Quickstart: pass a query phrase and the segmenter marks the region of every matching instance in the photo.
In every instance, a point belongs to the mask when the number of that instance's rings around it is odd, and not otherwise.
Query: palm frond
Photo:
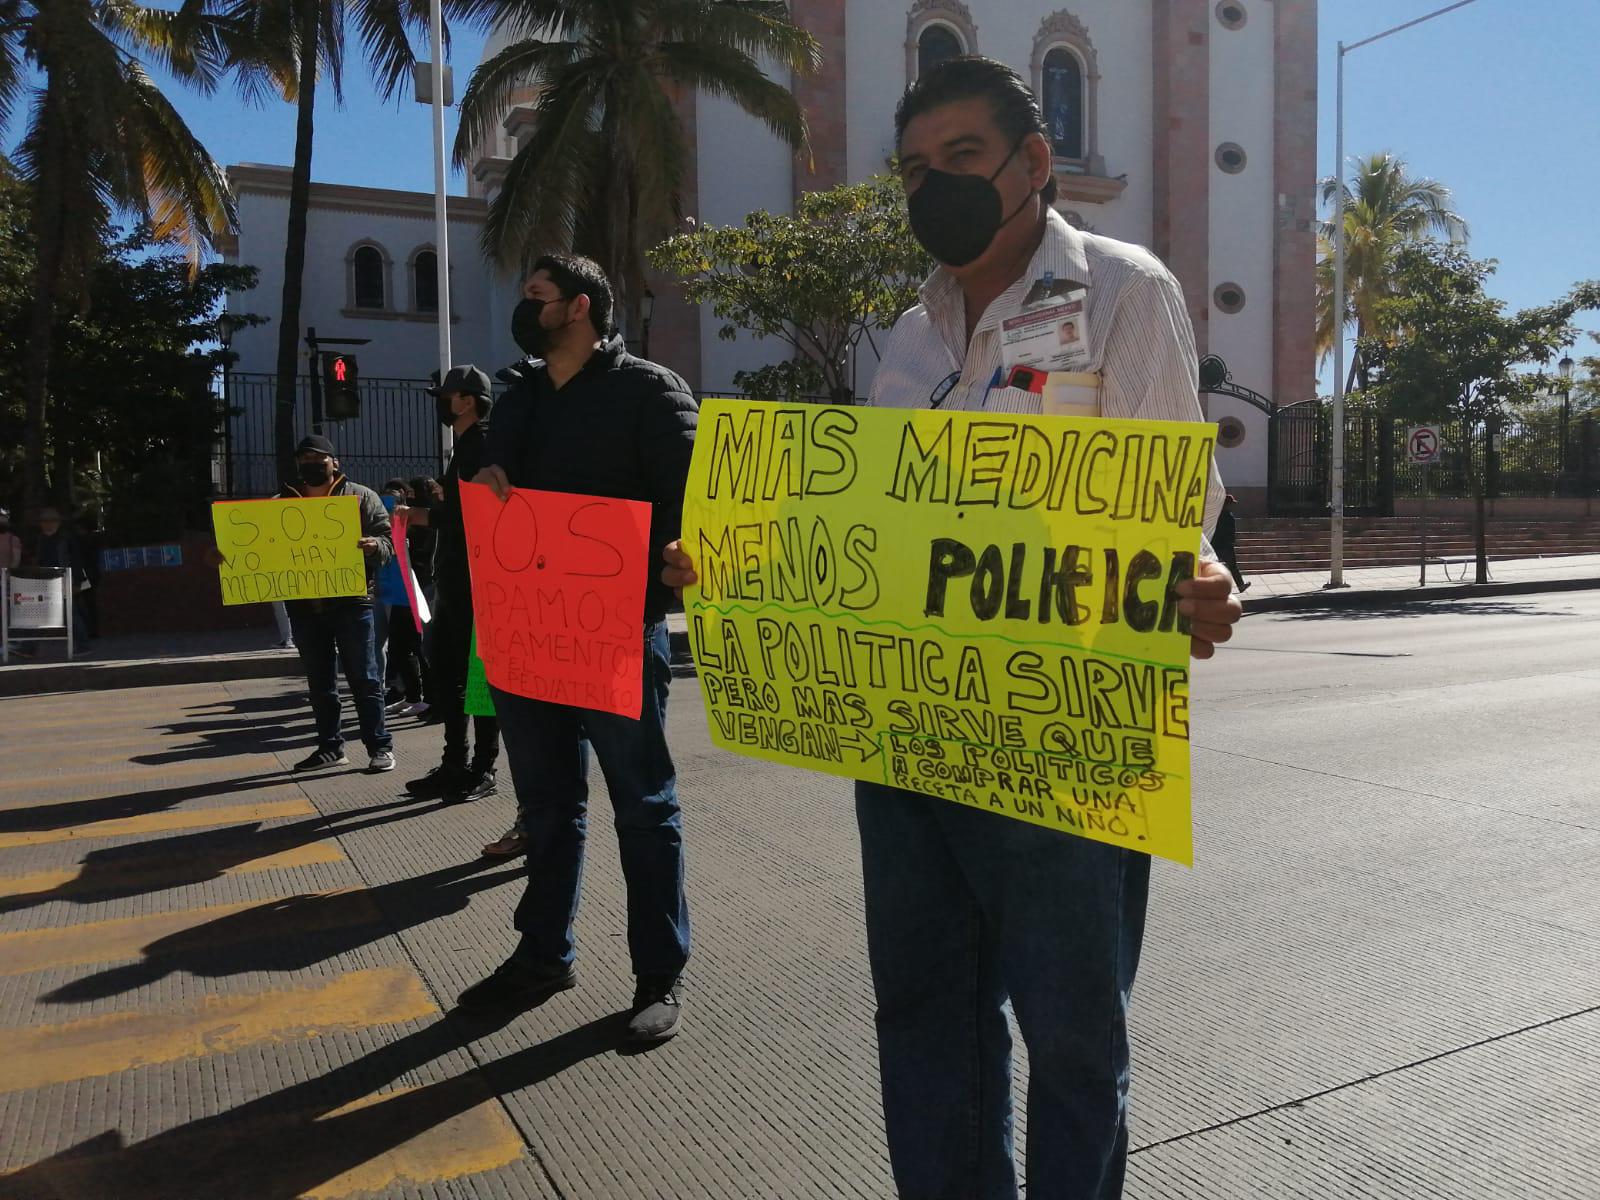
[[[237,214],[232,194],[221,167],[216,163],[167,98],[136,62],[126,65],[122,92],[117,98],[121,107],[122,141],[116,150],[139,174],[138,180],[125,182],[126,193],[116,196],[119,203],[149,219],[156,237],[183,245],[197,269],[202,252],[213,245],[216,238],[237,227]]]
[[[410,30],[419,27],[419,9],[417,0],[351,0],[355,23],[367,53],[367,61],[380,96],[385,100],[391,99],[409,75],[417,60],[410,39]],[[420,8],[420,27],[426,39],[430,21],[427,6],[424,0]]]
[[[459,125],[454,154],[456,163],[464,165],[489,144],[505,119],[517,91],[563,75],[580,59],[583,49],[574,43],[560,42],[523,41],[509,46],[481,64],[473,74],[459,104]]]
[[[504,266],[520,265],[533,245],[571,246],[579,210],[591,201],[596,165],[605,155],[594,126],[598,95],[594,76],[580,68],[570,68],[555,80],[537,105],[537,122],[531,138],[512,160],[505,183],[489,207],[482,237],[484,249],[494,261]]]
[[[772,0],[660,0],[655,7],[660,42],[688,42],[738,51],[756,60],[769,59],[798,74],[813,74],[822,64],[821,46],[815,37],[791,21],[787,4]]]
[[[661,73],[676,82],[697,87],[711,95],[727,99],[765,124],[774,134],[796,149],[804,147],[808,140],[807,123],[802,109],[790,90],[770,79],[747,54],[726,47],[689,42],[673,42],[660,45],[656,50]]]

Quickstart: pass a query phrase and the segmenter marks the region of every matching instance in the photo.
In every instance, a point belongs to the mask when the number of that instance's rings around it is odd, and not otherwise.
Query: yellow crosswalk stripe
[[[146,947],[162,940],[188,934],[171,952],[200,950],[252,940],[289,939],[305,934],[379,921],[381,916],[368,890],[355,888],[203,907],[181,912],[167,912],[32,930],[0,933],[0,975],[12,975],[64,966],[137,960]]]
[[[126,1071],[140,1066],[233,1051],[249,1045],[307,1039],[332,1032],[392,1024],[433,1015],[439,1011],[417,976],[404,967],[352,971],[320,986],[258,993],[208,996],[183,1009],[165,1012],[117,1012],[65,1023],[6,1031],[6,1053],[0,1057],[0,1091],[13,1091]]]
[[[12,876],[0,876],[0,899],[49,892],[53,898],[68,898],[125,888],[145,890],[167,886],[169,880],[178,883],[188,882],[197,877],[195,871],[205,867],[205,855],[175,863],[151,854],[147,861],[136,859],[108,864],[98,864],[91,879],[84,879],[82,864]],[[259,856],[221,868],[216,874],[228,876],[335,863],[345,861],[343,853],[334,841],[313,843]]]
[[[129,764],[129,770],[136,773],[136,780],[124,780],[142,785],[154,786],[163,780],[210,774],[226,779],[249,775],[287,771],[274,755],[256,753],[234,756],[225,767],[216,758],[203,758],[157,765]],[[41,771],[28,772],[25,767],[23,773],[0,780],[0,797],[19,792],[39,791],[74,783],[92,782],[107,779],[110,774],[107,770],[83,770],[61,773]],[[80,766],[80,760],[73,758],[60,765]]]
[[[116,837],[314,815],[317,811],[302,794],[299,798],[242,805],[181,809],[165,812],[88,822],[57,829],[0,833],[0,850],[25,847],[79,839]]]

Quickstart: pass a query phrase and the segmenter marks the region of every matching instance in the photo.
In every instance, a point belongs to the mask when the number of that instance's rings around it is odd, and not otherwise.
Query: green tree
[[[297,119],[287,224],[276,372],[274,439],[280,474],[292,475],[296,385],[299,372],[300,326],[314,134],[314,106],[319,79],[332,88],[337,102],[342,103],[347,24],[353,22],[366,53],[375,88],[385,101],[393,98],[410,75],[416,60],[410,41],[411,30],[426,31],[429,21],[429,0],[213,0],[222,19],[220,39],[243,96],[255,102],[277,97],[296,105]]]
[[[1462,248],[1434,243],[1402,248],[1393,260],[1394,295],[1377,305],[1378,327],[1395,331],[1390,337],[1368,336],[1358,346],[1372,373],[1371,394],[1393,417],[1422,422],[1455,421],[1473,442],[1486,438],[1510,409],[1533,403],[1555,380],[1541,369],[1578,335],[1571,321],[1576,312],[1600,307],[1600,280],[1578,284],[1558,302],[1507,314],[1503,303],[1487,295],[1483,286],[1495,269],[1494,262],[1473,260]],[[1478,583],[1487,582],[1484,460],[1469,444],[1467,457],[1474,500]]]
[[[911,234],[900,181],[890,175],[800,196],[796,216],[755,211],[739,226],[702,228],[673,237],[650,252],[650,261],[659,269],[682,278],[685,295],[693,303],[709,303],[723,324],[719,336],[732,339],[740,329],[788,343],[800,363],[811,366],[834,402],[849,402],[854,395],[850,376],[851,353],[861,341],[892,327],[902,312],[917,302],[917,287],[934,265]]]
[[[25,373],[24,495],[29,506],[70,485],[59,469],[52,480],[47,462],[53,335],[62,314],[85,303],[87,276],[110,222],[121,213],[148,223],[157,239],[181,242],[196,265],[205,246],[235,223],[233,202],[222,172],[146,72],[140,54],[160,64],[175,76],[207,92],[215,87],[221,58],[215,29],[203,13],[203,0],[188,0],[175,12],[116,0],[0,0],[0,125],[4,125],[21,96],[29,95],[31,112],[15,158],[20,178],[28,184],[34,263]]]
[[[1467,223],[1452,210],[1451,190],[1437,180],[1411,177],[1407,163],[1386,151],[1350,160],[1351,185],[1328,177],[1321,182],[1322,204],[1343,213],[1346,245],[1345,332],[1353,329],[1356,337],[1386,336],[1393,331],[1382,322],[1381,305],[1396,294],[1396,260],[1402,249],[1434,238],[1462,244],[1468,237]],[[1317,266],[1317,352],[1322,359],[1332,352],[1335,336],[1333,309],[1334,273],[1333,216],[1319,223],[1319,260]]]
[[[810,73],[821,63],[817,41],[791,21],[782,0],[458,0],[456,9],[489,19],[518,39],[478,67],[463,95],[455,159],[464,165],[495,134],[516,98],[532,89],[535,120],[532,132],[509,166],[504,184],[490,206],[482,238],[486,252],[501,265],[517,270],[542,248],[575,248],[596,258],[618,290],[629,331],[637,327],[638,304],[644,289],[644,249],[672,231],[681,219],[681,182],[691,164],[673,98],[689,88],[731,101],[796,149],[806,144],[805,117],[790,90],[765,75],[760,59],[783,71]]]

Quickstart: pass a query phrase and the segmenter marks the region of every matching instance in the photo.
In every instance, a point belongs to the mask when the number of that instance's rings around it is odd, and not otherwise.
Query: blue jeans
[[[341,702],[338,694],[336,668],[341,666],[354,702],[364,744],[370,754],[393,748],[385,723],[382,685],[378,673],[374,639],[374,616],[371,604],[344,603],[313,609],[308,602],[292,602],[288,605],[295,646],[304,664],[320,749],[339,750],[343,747]]]
[[[1009,997],[1029,1053],[1027,1200],[1113,1200],[1121,1196],[1127,1149],[1128,1002],[1142,944],[1150,864],[1147,856],[911,792],[858,781],[857,813],[862,845],[866,926],[877,1005],[877,1027],[888,1145],[896,1183],[905,1200],[1015,1200],[1011,1040],[1003,1005]]]
[[[587,739],[600,763],[612,803],[627,894],[628,942],[635,975],[677,975],[690,954],[690,923],[684,890],[685,860],[675,772],[665,732],[665,711],[671,677],[667,628],[660,622],[644,630],[643,699],[641,720],[559,705],[492,690],[529,847],[526,889],[516,911],[515,924],[522,936],[516,956],[531,964],[553,969],[572,964],[576,956],[573,927],[579,903],[587,829]]]

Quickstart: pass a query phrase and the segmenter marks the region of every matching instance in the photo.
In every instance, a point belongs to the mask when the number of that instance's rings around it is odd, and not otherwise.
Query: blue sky
[[[1593,0],[1478,0],[1465,8],[1351,54],[1347,61],[1346,155],[1387,148],[1405,158],[1415,172],[1439,179],[1454,189],[1457,209],[1470,221],[1472,253],[1501,260],[1490,290],[1516,307],[1550,302],[1581,278],[1600,276],[1600,222],[1592,216],[1600,193],[1600,77],[1592,65],[1600,40],[1600,4]],[[336,110],[326,88],[320,97],[313,173],[318,181],[432,190],[430,111],[408,98],[382,105],[373,94],[354,43],[347,61],[346,106]],[[230,91],[207,99],[175,87],[169,92],[194,130],[222,162],[291,162],[295,111],[285,103],[245,110]],[[1334,48],[1443,6],[1444,0],[1321,0],[1319,172],[1333,168]],[[481,52],[481,35],[462,33],[450,58],[458,67],[458,95]],[[1600,331],[1600,314],[1585,314],[1584,328]],[[1579,353],[1600,353],[1600,347],[1585,338]],[[464,178],[457,172],[451,190],[464,191]]]

